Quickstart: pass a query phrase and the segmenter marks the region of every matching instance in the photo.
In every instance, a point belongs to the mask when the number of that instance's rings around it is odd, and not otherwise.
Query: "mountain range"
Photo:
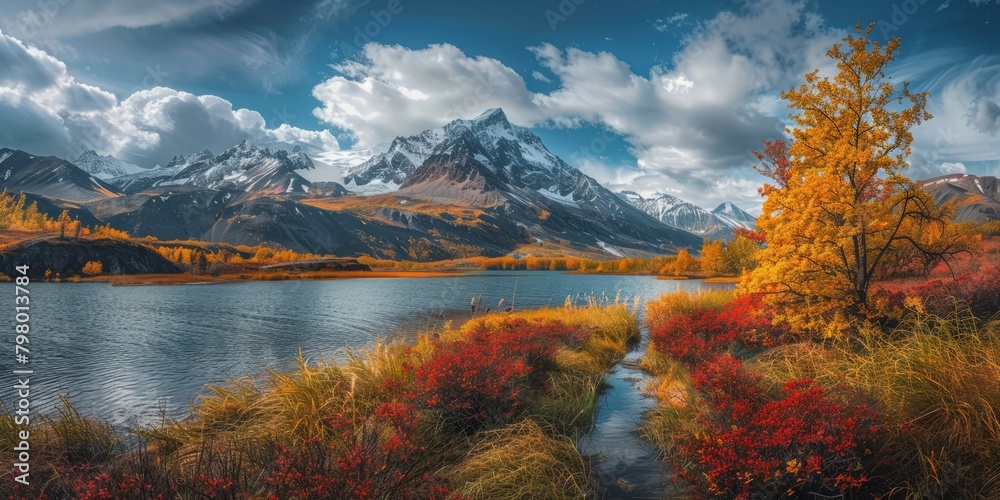
[[[756,218],[729,202],[724,202],[711,211],[707,210],[668,194],[655,193],[647,199],[632,191],[621,191],[619,196],[635,207],[663,223],[674,227],[681,228],[708,239],[718,239],[729,240],[733,235],[733,231],[738,228],[753,229]]]
[[[428,260],[482,255],[529,254],[542,251],[611,256],[648,256],[699,248],[703,237],[728,237],[736,227],[752,227],[753,217],[727,203],[710,212],[665,194],[646,199],[634,193],[615,194],[553,154],[531,130],[511,124],[502,110],[492,109],[471,120],[456,120],[444,126],[362,151],[316,154],[319,168],[305,151],[290,152],[243,142],[217,155],[209,151],[173,158],[165,167],[146,169],[89,150],[73,162],[6,149],[0,150],[0,188],[30,193],[44,212],[72,209],[78,218],[106,223],[137,236],[154,236],[161,239],[198,239],[239,244],[276,243],[295,250],[351,256],[366,254],[382,258]],[[330,160],[348,166],[343,185],[330,181]]]
[[[91,149],[82,154],[75,160],[71,163],[99,179],[106,180],[146,171],[147,169],[126,162],[109,155],[101,156]]]

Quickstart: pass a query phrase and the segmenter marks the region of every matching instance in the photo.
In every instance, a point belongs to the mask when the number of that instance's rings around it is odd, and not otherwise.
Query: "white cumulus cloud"
[[[796,83],[811,68],[830,69],[825,53],[844,33],[829,28],[800,1],[769,0],[749,3],[746,13],[722,12],[696,29],[670,64],[640,73],[612,54],[544,44],[530,48],[541,65],[553,76],[558,88],[548,94],[528,91],[522,76],[496,59],[468,55],[452,45],[433,45],[419,50],[373,43],[366,45],[361,58],[338,67],[342,73],[314,87],[313,95],[323,104],[313,112],[319,119],[352,132],[361,144],[374,144],[442,125],[453,119],[471,117],[489,107],[502,107],[513,122],[528,126],[573,127],[592,125],[610,130],[625,138],[646,181],[660,175],[665,183],[687,184],[690,198],[709,205],[733,196],[739,180],[757,175],[748,169],[749,149],[760,146],[762,139],[782,136],[786,111],[775,95]]]
[[[43,51],[0,32],[0,78],[0,121],[18,125],[0,128],[0,146],[19,148],[38,154],[55,155],[70,159],[88,149],[145,165],[163,164],[175,155],[209,149],[217,153],[243,140],[305,144],[327,150],[338,149],[337,141],[328,130],[310,131],[284,124],[270,130],[259,112],[247,109],[236,109],[228,100],[212,95],[197,95],[164,87],[137,91],[120,101],[111,93],[77,81],[62,62]]]

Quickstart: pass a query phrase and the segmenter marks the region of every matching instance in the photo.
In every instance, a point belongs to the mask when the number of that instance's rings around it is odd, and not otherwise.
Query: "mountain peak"
[[[730,201],[726,201],[714,209],[711,213],[727,221],[749,229],[755,227],[756,218],[738,207]]]
[[[502,108],[490,108],[485,111],[471,121],[498,121],[500,120],[507,121],[507,117]]]
[[[492,108],[471,119],[457,119],[440,128],[426,130],[414,136],[396,138],[389,149],[352,168],[344,177],[345,187],[355,192],[382,193],[398,189],[408,177],[433,155],[444,153],[464,155],[476,160],[498,175],[503,169],[505,178],[514,183],[530,186],[534,189],[549,189],[566,181],[562,174],[572,168],[547,149],[539,138],[527,128],[511,124],[501,108]],[[560,186],[560,192],[568,191],[570,186]]]
[[[104,180],[108,180],[113,178],[136,173],[147,170],[130,163],[120,160],[111,155],[101,155],[92,150],[87,150],[72,162],[76,166],[97,178]]]

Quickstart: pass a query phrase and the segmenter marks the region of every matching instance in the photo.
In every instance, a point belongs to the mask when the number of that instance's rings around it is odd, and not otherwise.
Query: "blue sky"
[[[916,130],[911,176],[921,178],[953,172],[1000,175],[1000,1],[940,0],[805,2],[791,0],[729,1],[635,1],[561,0],[486,2],[414,0],[317,0],[303,1],[231,0],[51,0],[13,0],[0,18],[0,146],[69,157],[91,148],[147,167],[208,148],[217,153],[245,137],[260,142],[301,142],[326,150],[381,143],[493,107],[503,107],[513,122],[532,127],[554,152],[614,189],[667,192],[709,207],[727,199],[752,209],[759,201],[749,148],[781,135],[788,112],[777,94],[800,81],[806,70],[831,68],[823,53],[860,22],[876,21],[875,40],[899,35],[904,44],[892,74],[918,90],[931,91],[930,109],[936,118]]]

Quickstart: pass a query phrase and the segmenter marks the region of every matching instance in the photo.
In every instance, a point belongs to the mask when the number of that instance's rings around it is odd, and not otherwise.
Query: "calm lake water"
[[[341,348],[369,346],[378,336],[388,336],[438,323],[441,311],[467,310],[471,297],[482,294],[484,306],[510,305],[517,284],[516,305],[518,309],[562,304],[567,298],[593,294],[645,301],[678,289],[725,288],[732,285],[696,281],[666,281],[644,276],[573,275],[547,271],[476,273],[459,277],[438,278],[257,282],[200,285],[116,287],[101,283],[37,283],[31,285],[31,369],[32,410],[50,411],[64,394],[83,415],[103,418],[120,425],[156,422],[161,416],[184,417],[194,397],[208,384],[225,382],[229,378],[262,373],[266,367],[281,369],[289,367],[299,348],[312,360],[335,357]],[[608,398],[626,397],[614,405],[649,404],[613,389]],[[0,366],[6,374],[15,368],[12,355],[0,357]],[[629,384],[622,372],[610,378],[612,385]],[[13,390],[3,391],[2,399],[10,408]],[[12,330],[12,315],[7,315],[8,331]],[[614,416],[604,411],[605,420]]]

